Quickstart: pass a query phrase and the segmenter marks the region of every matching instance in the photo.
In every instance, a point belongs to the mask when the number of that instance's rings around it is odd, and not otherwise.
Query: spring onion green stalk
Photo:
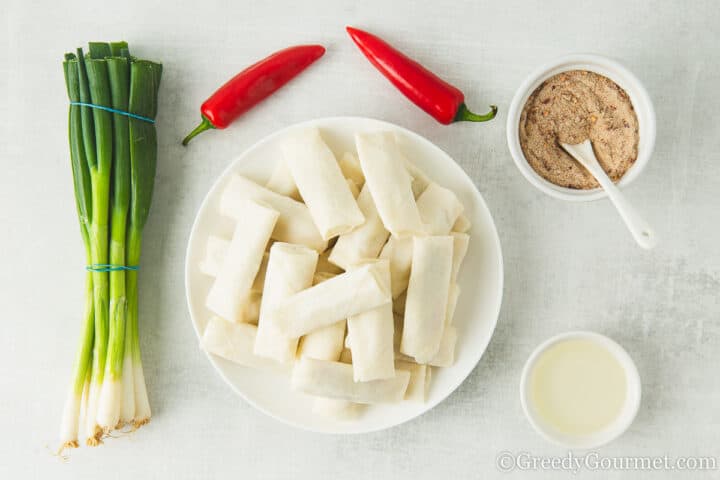
[[[113,147],[113,117],[110,112],[98,109],[93,110],[96,150],[96,164],[90,166],[90,172],[92,187],[93,214],[90,229],[90,242],[92,263],[98,265],[108,264],[109,205]],[[103,432],[97,421],[97,415],[104,376],[109,334],[108,306],[109,300],[109,273],[102,271],[93,271],[93,279],[95,322],[95,337],[93,355],[93,367],[88,404],[86,431],[88,445],[94,446],[99,443]],[[80,67],[85,69],[92,104],[111,107],[111,99],[107,63],[103,58],[93,58],[92,48],[90,57],[83,59],[81,49],[78,53]]]
[[[97,417],[98,423],[105,433],[116,427],[120,419],[120,412],[122,397],[122,376],[125,346],[126,312],[127,303],[125,292],[125,271],[119,270],[109,272],[110,291],[109,316],[110,325],[106,363]],[[111,206],[109,263],[115,265],[125,265],[126,224],[130,200],[130,150],[128,117],[118,116],[114,119],[113,138],[112,195]],[[105,60],[108,69],[112,108],[122,111],[128,111],[130,68],[128,59],[121,57],[110,57]]]
[[[60,434],[61,448],[78,447],[78,428],[83,395],[90,376],[94,335],[93,280],[92,275],[89,271],[86,275],[86,298],[83,317],[82,335],[73,370],[72,380],[64,408]],[[91,190],[91,182],[83,135],[83,123],[81,107],[71,106],[69,113],[69,136],[71,164],[77,211],[81,233],[86,252],[86,262],[91,263],[89,238],[90,218],[92,213]],[[69,100],[80,101],[80,83],[77,57],[73,54],[67,54],[63,64]]]
[[[139,264],[142,235],[151,203],[156,165],[157,141],[154,123],[87,106],[71,105],[69,112],[69,132],[70,155],[77,212],[88,265],[135,266]],[[128,424],[137,427],[149,421],[150,411],[142,368],[138,331],[138,297],[137,270],[92,268],[86,275],[86,296],[81,337],[61,423],[61,449],[78,446],[81,428],[89,446],[97,445],[111,430]],[[66,54],[63,66],[69,101],[104,106],[154,119],[157,112],[157,97],[162,67],[158,64],[130,57],[127,42],[91,43],[88,56],[79,48],[76,54]]]
[[[127,243],[127,264],[138,265],[140,261],[142,234],[147,219],[152,198],[156,166],[157,137],[155,128],[151,123],[135,121],[130,123],[131,192],[130,209]],[[134,424],[136,428],[148,422],[151,414],[142,364],[138,330],[138,296],[137,271],[127,271],[128,308],[128,323],[130,330],[130,345],[132,358],[135,402]],[[155,119],[157,112],[157,97],[162,71],[162,65],[147,61],[137,60],[131,64],[130,96],[129,107],[133,113]]]

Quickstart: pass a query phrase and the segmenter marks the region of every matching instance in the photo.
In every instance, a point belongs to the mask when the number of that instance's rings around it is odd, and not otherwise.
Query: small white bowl
[[[574,70],[587,70],[608,77],[626,91],[636,112],[639,126],[639,135],[638,156],[635,162],[619,181],[618,186],[623,187],[634,181],[645,167],[653,151],[656,134],[656,118],[651,100],[645,88],[636,76],[616,61],[599,55],[589,54],[575,54],[562,57],[543,65],[532,73],[522,84],[515,94],[509,109],[506,128],[508,145],[516,165],[527,180],[543,192],[556,198],[572,201],[586,201],[604,198],[607,194],[600,188],[585,190],[572,189],[556,185],[544,179],[530,166],[523,153],[519,138],[519,124],[522,111],[529,97],[542,82],[559,73]]]
[[[614,440],[624,433],[632,423],[639,409],[641,397],[641,380],[635,364],[627,352],[618,343],[603,335],[588,331],[573,331],[554,336],[541,344],[535,349],[524,366],[521,376],[520,391],[522,407],[527,418],[535,430],[548,440],[563,447],[579,449],[592,449],[606,444]],[[577,436],[564,434],[553,429],[542,421],[533,407],[529,402],[529,376],[539,357],[550,347],[559,342],[571,339],[580,339],[592,341],[606,348],[619,362],[625,373],[627,385],[625,404],[617,418],[606,428],[591,435]]]

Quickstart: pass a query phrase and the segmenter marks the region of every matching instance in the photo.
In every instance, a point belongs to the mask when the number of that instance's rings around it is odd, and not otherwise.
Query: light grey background
[[[4,0],[0,17],[0,212],[2,264],[0,270],[0,478],[205,478],[216,476],[243,478],[563,478],[552,472],[501,474],[494,465],[500,450],[562,457],[567,451],[542,441],[523,417],[518,396],[519,373],[526,358],[536,345],[553,334],[573,329],[593,329],[617,339],[636,359],[643,381],[643,402],[638,418],[626,435],[598,453],[608,456],[720,456],[720,260],[719,245],[720,131],[719,11],[713,2],[588,2],[586,10],[576,1],[500,2],[476,1],[336,1],[300,2],[200,1],[39,2]],[[473,178],[495,217],[505,256],[506,288],[498,329],[478,367],[452,397],[419,419],[384,432],[352,437],[326,436],[297,431],[257,413],[229,390],[200,351],[186,310],[182,272],[186,242],[195,213],[207,189],[232,158],[268,133],[301,120],[334,115],[369,116],[393,122],[422,134],[451,154]],[[152,423],[130,437],[109,441],[101,448],[76,450],[66,465],[51,456],[79,330],[84,261],[73,204],[66,131],[67,102],[61,70],[62,52],[96,40],[127,39],[136,55],[164,62],[159,120],[160,152],[155,198],[144,245],[141,280],[142,345],[153,412]],[[518,84],[541,62],[572,52],[594,52],[618,58],[641,78],[654,100],[658,119],[657,145],[646,172],[625,192],[656,228],[663,242],[651,253],[637,248],[608,201],[574,205],[544,196],[521,177],[508,154],[504,133],[505,111]],[[493,101],[501,107],[498,119],[490,123],[441,126],[410,104],[369,65],[344,33],[345,24],[364,27],[384,37],[465,91],[469,106],[481,112]],[[220,84],[248,64],[282,47],[305,42],[322,42],[329,50],[324,58],[294,82],[224,132],[208,132],[184,149],[179,140],[199,120],[198,105]],[[643,472],[633,478],[676,478],[671,472]],[[588,478],[620,478],[632,474],[594,472]]]

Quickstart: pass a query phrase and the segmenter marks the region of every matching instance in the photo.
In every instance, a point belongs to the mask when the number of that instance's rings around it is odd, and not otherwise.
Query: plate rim
[[[186,304],[192,326],[198,340],[202,339],[202,334],[199,330],[198,323],[194,318],[190,292],[190,280],[191,268],[190,261],[191,247],[195,242],[201,216],[208,207],[211,194],[249,153],[267,143],[271,142],[288,131],[306,126],[315,126],[319,123],[328,123],[354,121],[370,121],[394,130],[398,130],[412,138],[426,144],[450,160],[453,168],[460,172],[472,186],[482,206],[490,217],[493,247],[498,251],[498,296],[490,334],[470,369],[466,373],[459,375],[454,385],[432,402],[428,402],[423,410],[413,416],[383,425],[346,431],[331,431],[302,424],[275,414],[250,398],[230,381],[211,354],[205,350],[200,348],[221,379],[241,398],[251,406],[265,415],[286,425],[305,431],[330,435],[356,435],[382,431],[401,425],[422,416],[444,401],[461,386],[475,369],[486,352],[497,328],[504,294],[504,262],[502,248],[494,218],[483,196],[472,179],[450,154],[425,137],[409,129],[390,122],[370,117],[356,116],[329,116],[306,120],[285,126],[266,135],[242,150],[240,154],[236,155],[215,179],[205,194],[196,212],[189,234],[185,251],[184,281]]]

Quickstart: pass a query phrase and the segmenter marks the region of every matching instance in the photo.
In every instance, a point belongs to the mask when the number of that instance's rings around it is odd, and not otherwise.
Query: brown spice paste
[[[594,178],[578,163],[560,147],[559,143],[578,144],[590,138],[599,163],[613,181],[618,181],[633,164],[637,158],[639,135],[637,116],[626,92],[609,78],[589,71],[574,70],[555,75],[541,84],[528,99],[521,114],[519,129],[520,143],[525,157],[533,169],[545,179],[557,185],[575,189],[591,189],[599,186]]]

